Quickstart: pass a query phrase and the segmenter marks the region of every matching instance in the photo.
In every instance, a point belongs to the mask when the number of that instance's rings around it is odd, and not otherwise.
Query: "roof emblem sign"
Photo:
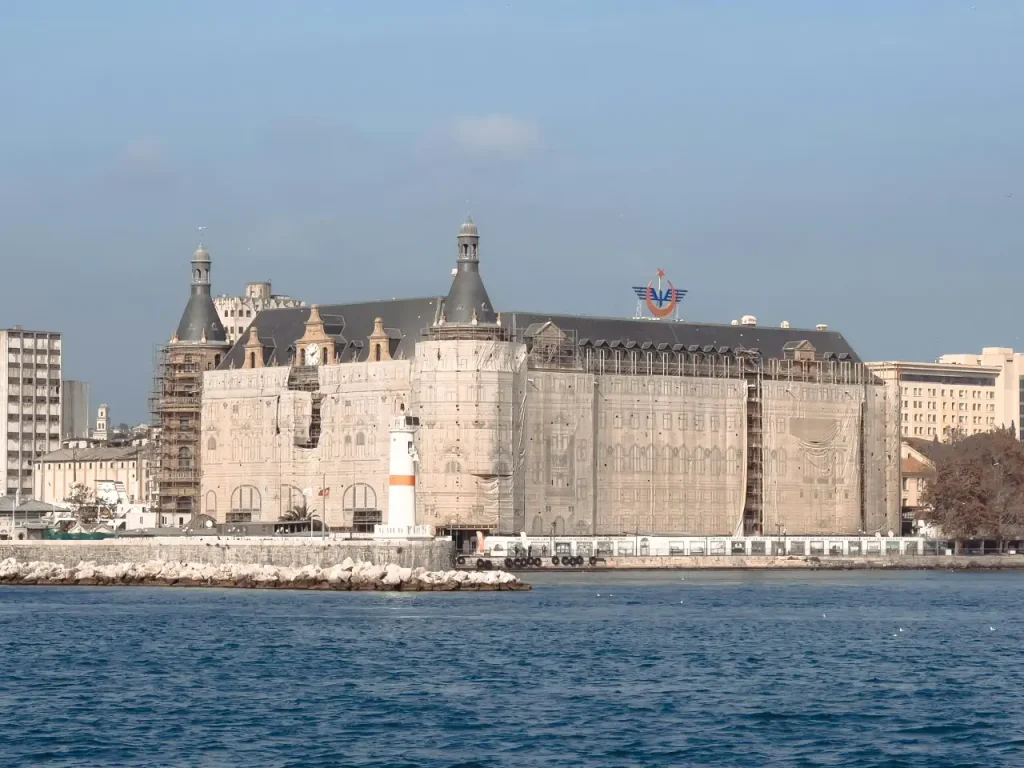
[[[651,316],[656,319],[665,319],[677,313],[679,303],[688,291],[684,289],[677,289],[671,281],[667,279],[665,271],[659,267],[657,271],[657,286],[653,280],[645,286],[632,286],[638,300],[636,318],[643,317],[643,309],[645,305]]]

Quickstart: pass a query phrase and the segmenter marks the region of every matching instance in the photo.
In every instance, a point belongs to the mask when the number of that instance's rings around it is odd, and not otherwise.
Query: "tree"
[[[79,483],[71,486],[69,494],[64,500],[78,521],[83,524],[94,524],[101,518],[110,518],[114,510],[112,506],[102,499],[96,496],[95,491],[85,484]]]
[[[311,530],[315,531],[323,529],[322,521],[314,516],[314,511],[308,507],[307,501],[303,500],[279,516],[279,521],[292,522],[309,522]]]
[[[279,516],[279,520],[284,521],[301,521],[310,519],[312,513],[309,509],[307,503],[303,500]]]
[[[935,457],[935,476],[925,489],[924,501],[928,509],[924,516],[927,521],[935,525],[947,536],[956,540],[958,548],[962,541],[973,538],[988,537],[998,539],[1002,550],[1007,539],[1024,536],[1024,446],[1008,428],[970,436],[955,434],[950,448]]]

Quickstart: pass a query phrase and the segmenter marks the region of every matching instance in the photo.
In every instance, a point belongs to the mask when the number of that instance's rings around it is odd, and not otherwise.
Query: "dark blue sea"
[[[531,577],[536,589],[527,593],[382,594],[138,588],[0,587],[0,763],[6,766],[719,766],[1024,766],[1024,573],[675,573],[652,575],[569,574]]]

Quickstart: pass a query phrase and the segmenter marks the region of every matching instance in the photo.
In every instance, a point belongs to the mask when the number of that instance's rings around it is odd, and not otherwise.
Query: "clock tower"
[[[316,366],[335,363],[335,340],[326,333],[324,325],[319,313],[318,305],[313,304],[310,309],[310,313],[306,321],[304,335],[296,342],[296,353],[295,364],[302,366]]]

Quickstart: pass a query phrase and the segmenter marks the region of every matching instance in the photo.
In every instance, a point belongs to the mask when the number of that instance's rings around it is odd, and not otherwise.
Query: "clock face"
[[[309,365],[320,365],[320,349],[318,345],[314,343],[307,346],[306,351],[306,363]]]

